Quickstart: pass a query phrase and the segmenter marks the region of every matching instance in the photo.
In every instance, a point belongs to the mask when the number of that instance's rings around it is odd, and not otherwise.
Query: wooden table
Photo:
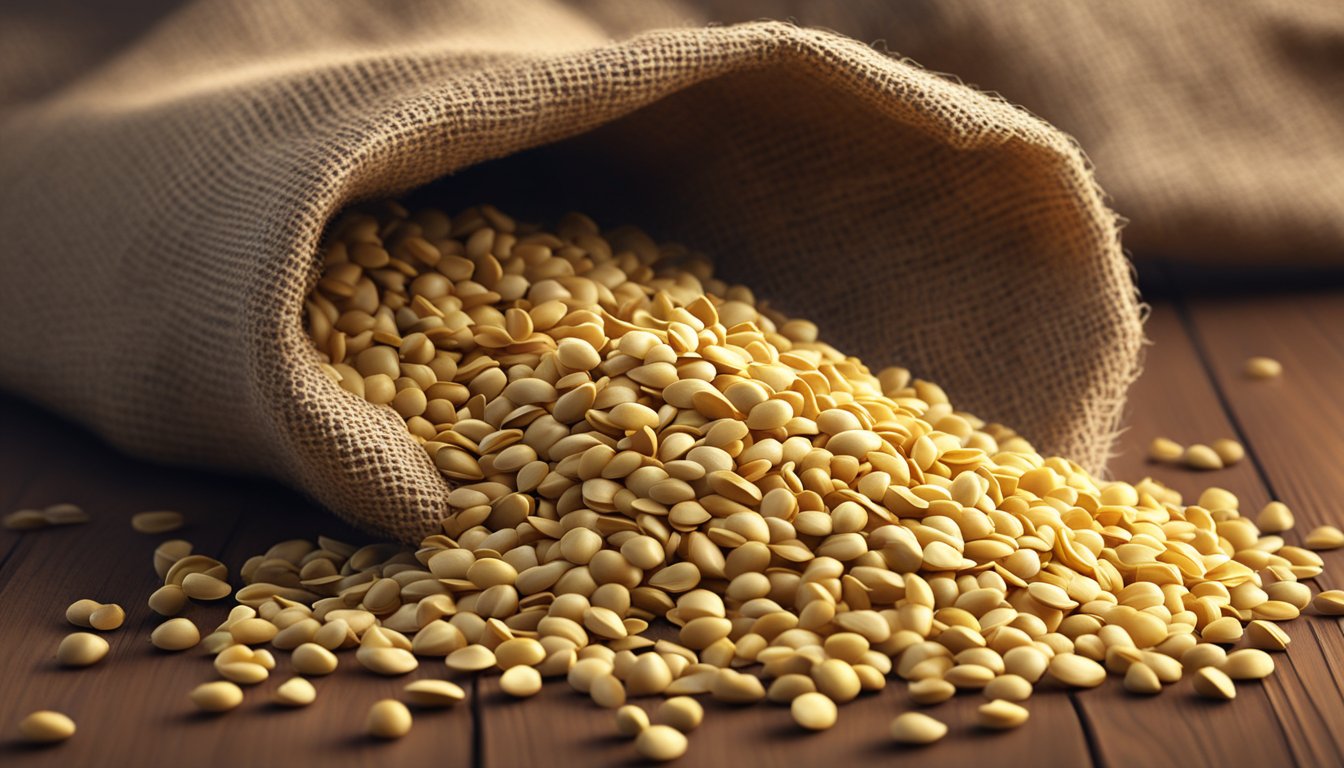
[[[376,698],[396,696],[405,681],[366,674],[347,656],[337,674],[317,681],[319,701],[305,710],[280,710],[265,702],[285,673],[249,691],[242,708],[221,717],[197,714],[185,698],[191,687],[214,676],[204,650],[168,655],[152,649],[147,636],[158,621],[143,602],[158,583],[149,562],[159,538],[132,532],[127,519],[137,511],[168,507],[186,513],[190,524],[178,534],[234,566],[278,540],[322,532],[355,539],[359,536],[293,493],[269,483],[155,465],[122,457],[83,429],[11,398],[0,398],[0,511],[67,501],[80,504],[94,516],[90,524],[23,534],[0,530],[0,762],[7,766],[134,765],[422,765],[452,766],[619,765],[636,763],[632,745],[615,735],[610,712],[596,709],[561,682],[548,683],[542,695],[522,703],[503,699],[493,676],[469,681],[470,701],[450,711],[418,711],[412,734],[395,743],[374,743],[361,735],[365,712]],[[1153,342],[1112,467],[1117,478],[1154,476],[1192,496],[1208,484],[1229,488],[1253,511],[1275,497],[1294,509],[1298,523],[1290,542],[1315,525],[1344,521],[1344,289],[1297,289],[1252,295],[1174,290],[1166,285],[1146,327]],[[1040,691],[1029,703],[1032,719],[1020,730],[994,735],[972,727],[979,695],[963,694],[931,711],[952,728],[946,740],[918,752],[920,765],[1141,766],[1344,766],[1344,632],[1340,620],[1314,617],[1285,625],[1293,644],[1264,683],[1239,684],[1235,702],[1218,704],[1195,698],[1186,680],[1153,699],[1129,697],[1114,678],[1098,689],[1080,692]],[[888,743],[887,723],[909,705],[904,684],[896,679],[886,690],[843,707],[838,727],[823,735],[804,735],[780,706],[732,708],[713,704],[682,765],[839,765],[897,762],[911,751]],[[81,596],[124,603],[127,625],[110,635],[111,657],[87,670],[63,670],[53,661],[56,645],[69,628],[63,607]],[[1247,460],[1229,469],[1203,474],[1145,463],[1143,448],[1157,434],[1186,443],[1233,436],[1247,445]],[[15,742],[15,723],[38,707],[62,710],[76,718],[79,732],[57,748],[30,748]],[[1270,354],[1285,363],[1281,380],[1251,382],[1240,375],[1241,362],[1251,354]],[[1344,551],[1329,552],[1319,588],[1344,587]],[[196,606],[187,614],[207,630],[222,620],[225,606]],[[414,676],[445,676],[447,670],[430,659]]]

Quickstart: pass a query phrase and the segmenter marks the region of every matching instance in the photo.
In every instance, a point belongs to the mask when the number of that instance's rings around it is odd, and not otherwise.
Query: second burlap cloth
[[[817,320],[824,338],[876,365],[899,363],[941,383],[960,406],[1014,426],[1042,447],[1096,468],[1102,464],[1140,351],[1140,314],[1115,224],[1080,153],[1066,136],[1020,110],[840,36],[778,23],[658,29],[613,42],[646,21],[536,0],[363,2],[216,0],[179,10],[122,52],[50,92],[9,99],[0,110],[0,222],[7,234],[1,263],[0,385],[66,414],[136,455],[277,476],[366,528],[410,540],[437,528],[449,488],[393,411],[347,394],[323,375],[302,324],[302,300],[318,276],[318,243],[331,217],[350,202],[395,194],[495,158],[538,147],[577,176],[612,172],[611,194],[633,221],[701,249],[778,308]],[[558,214],[574,204],[562,182],[539,188],[534,203]]]

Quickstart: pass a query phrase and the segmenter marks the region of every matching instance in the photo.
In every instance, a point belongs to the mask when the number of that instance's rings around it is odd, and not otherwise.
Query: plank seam
[[[1089,757],[1091,764],[1097,768],[1105,768],[1106,763],[1102,758],[1100,746],[1093,727],[1079,698],[1079,694],[1071,691],[1068,695],[1070,703],[1082,729]]]

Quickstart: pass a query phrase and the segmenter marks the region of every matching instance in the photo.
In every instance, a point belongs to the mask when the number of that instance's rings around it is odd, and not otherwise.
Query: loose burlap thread
[[[350,202],[394,195],[488,161],[541,146],[564,176],[610,173],[609,195],[624,214],[710,254],[724,270],[785,311],[818,321],[824,338],[876,365],[900,363],[942,384],[960,406],[1016,427],[1041,448],[1101,468],[1142,344],[1139,311],[1116,225],[1079,150],[1067,137],[1025,112],[838,35],[770,22],[727,27],[658,29],[613,43],[626,24],[540,0],[328,4],[317,0],[217,0],[179,10],[123,53],[52,93],[5,103],[0,119],[0,215],[7,234],[0,285],[0,384],[91,427],[125,450],[155,459],[265,474],[294,485],[350,521],[408,541],[434,530],[446,510],[447,485],[393,411],[349,395],[323,376],[302,323],[302,301],[318,276],[318,243],[331,217]],[[539,191],[556,215],[573,205],[564,183]]]

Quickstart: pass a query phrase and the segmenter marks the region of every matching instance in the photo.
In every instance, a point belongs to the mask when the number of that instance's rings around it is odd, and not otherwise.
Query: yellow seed
[[[1227,674],[1213,667],[1205,667],[1198,670],[1194,675],[1193,686],[1196,692],[1203,697],[1216,700],[1230,700],[1236,697],[1235,686]]]
[[[180,513],[172,511],[154,511],[135,514],[131,519],[132,528],[138,532],[149,534],[159,534],[179,529],[183,523],[183,518]]]
[[[948,728],[946,724],[930,716],[916,712],[906,712],[899,715],[892,720],[889,729],[892,739],[898,743],[913,745],[926,745],[934,743],[946,735]]]
[[[926,705],[938,704],[951,698],[956,694],[956,687],[938,677],[931,677],[914,681],[909,684],[908,689],[911,700],[917,704]]]
[[[666,700],[657,707],[651,721],[656,724],[668,725],[684,733],[689,733],[699,726],[703,720],[704,712],[703,708],[698,701],[688,696],[676,696]]]
[[[790,705],[791,716],[798,725],[808,730],[817,731],[829,729],[836,723],[838,715],[837,706],[831,699],[820,693],[814,692],[807,692],[799,695],[793,699]]]
[[[1011,702],[1000,700],[995,700],[977,707],[977,723],[984,728],[999,730],[1015,728],[1025,723],[1029,716],[1028,710]]]
[[[1149,446],[1148,456],[1151,461],[1165,463],[1175,463],[1181,459],[1185,451],[1185,447],[1165,437],[1158,437],[1153,439]]]
[[[1048,673],[1051,678],[1065,685],[1072,687],[1097,687],[1106,679],[1106,669],[1093,660],[1074,653],[1060,653],[1051,659],[1048,668]]]
[[[166,584],[151,594],[148,600],[149,607],[157,613],[163,616],[174,616],[179,613],[185,608],[187,600],[186,594],[179,585]]]
[[[1272,358],[1260,356],[1256,356],[1247,359],[1243,366],[1244,375],[1249,378],[1256,379],[1267,379],[1279,377],[1282,372],[1282,366],[1280,362]]]
[[[71,604],[66,611],[66,618],[68,622],[76,626],[85,627],[91,627],[90,620],[92,613],[102,607],[102,603],[89,599],[80,599]]]
[[[1319,614],[1329,616],[1337,616],[1344,615],[1344,590],[1325,590],[1316,594],[1311,603],[1312,608]]]
[[[1294,524],[1294,517],[1290,509],[1280,501],[1271,501],[1261,510],[1256,519],[1257,526],[1263,533],[1281,533],[1292,529]]]
[[[642,730],[635,738],[635,750],[645,759],[657,762],[665,762],[677,759],[686,753],[689,745],[687,737],[681,732],[669,726],[663,725],[651,725]]]
[[[1239,620],[1234,617],[1222,617],[1207,624],[1200,634],[1205,642],[1231,645],[1235,643],[1243,636],[1243,628]]]
[[[432,707],[445,707],[463,701],[465,697],[465,691],[458,685],[449,681],[433,679],[422,679],[407,684],[403,689],[408,701],[419,706]]]
[[[1141,662],[1131,663],[1125,673],[1123,684],[1125,689],[1132,693],[1143,695],[1153,695],[1161,692],[1162,684],[1157,675],[1152,668]]]
[[[375,703],[370,709],[366,719],[366,732],[371,736],[382,739],[396,739],[405,736],[410,730],[412,726],[412,717],[408,708],[400,702],[392,699],[384,699]]]
[[[63,713],[47,710],[40,710],[31,713],[21,720],[18,727],[19,733],[23,740],[30,743],[50,744],[63,741],[73,736],[76,730],[76,725],[72,719]]]
[[[518,698],[532,697],[542,689],[542,679],[540,674],[535,668],[527,666],[515,666],[506,670],[500,678],[500,687],[505,693]]]
[[[6,529],[15,530],[33,530],[49,526],[51,523],[42,510],[32,509],[24,509],[9,514],[5,516],[3,524]]]
[[[1245,449],[1240,443],[1234,440],[1226,438],[1222,438],[1214,441],[1210,446],[1219,457],[1224,466],[1231,466],[1242,460],[1245,455]]]
[[[1303,538],[1304,544],[1308,549],[1320,551],[1337,549],[1344,546],[1344,532],[1335,526],[1323,525],[1314,529]]]
[[[153,645],[161,650],[174,651],[186,650],[195,646],[199,643],[201,638],[198,628],[189,620],[185,618],[172,618],[157,627],[152,631],[150,639]]]
[[[276,690],[272,699],[278,704],[289,707],[304,707],[314,702],[316,697],[316,690],[310,682],[301,677],[293,677],[281,684]]]
[[[1262,650],[1250,648],[1234,651],[1228,654],[1225,663],[1219,668],[1229,677],[1234,680],[1246,680],[1259,679],[1269,676],[1273,672],[1275,664],[1271,656]]]
[[[106,639],[100,636],[85,632],[75,632],[63,638],[57,649],[57,659],[62,666],[85,667],[96,663],[106,656],[110,647]]]
[[[992,700],[997,699],[1016,702],[1024,701],[1030,698],[1033,692],[1033,685],[1022,677],[1012,674],[1004,674],[996,677],[987,684],[983,690],[985,697]]]
[[[618,709],[615,715],[617,730],[620,735],[628,737],[635,737],[650,725],[649,717],[641,707],[634,705],[624,705]]]
[[[334,672],[338,665],[338,658],[329,650],[315,643],[303,643],[291,652],[291,662],[295,671],[301,675],[312,676],[325,675]]]
[[[199,685],[190,692],[190,700],[201,709],[208,712],[222,712],[230,710],[236,707],[242,702],[243,693],[239,686],[231,682],[223,681],[215,681]]]
[[[93,628],[105,631],[117,629],[125,622],[125,612],[118,604],[105,604],[93,611],[88,618],[88,624]]]
[[[228,596],[232,590],[228,583],[218,578],[202,573],[189,573],[183,578],[181,585],[186,595],[192,599],[210,601],[222,599]]]
[[[1222,469],[1224,465],[1221,458],[1211,447],[1201,444],[1195,444],[1186,448],[1182,458],[1182,463],[1188,468],[1200,470],[1215,470]]]

